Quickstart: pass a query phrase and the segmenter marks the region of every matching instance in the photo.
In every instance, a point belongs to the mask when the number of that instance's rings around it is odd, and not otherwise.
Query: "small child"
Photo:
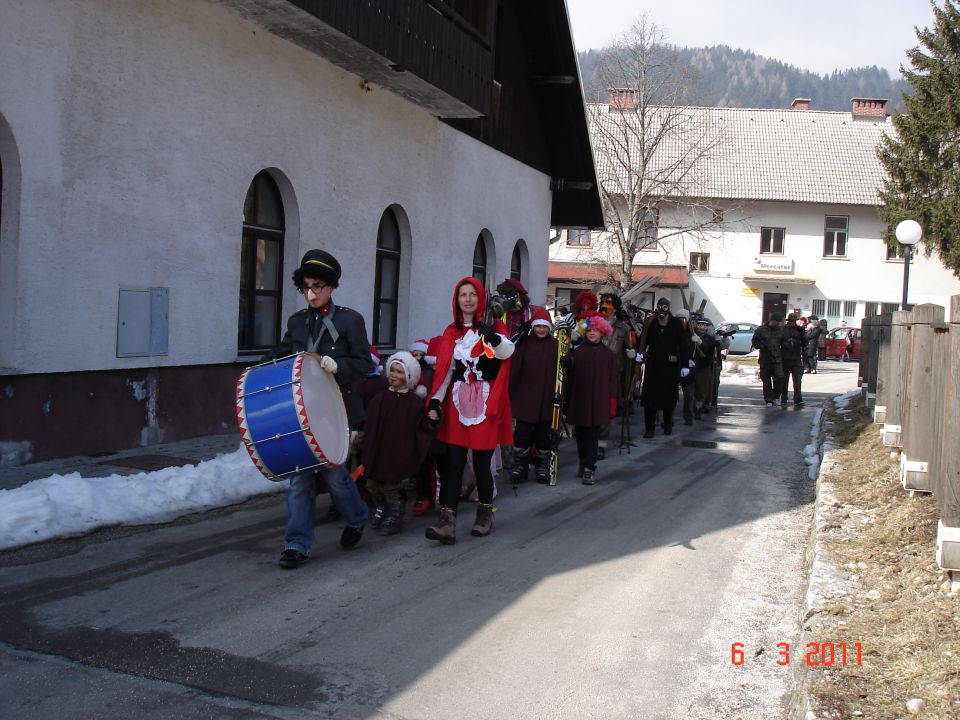
[[[375,498],[375,508],[370,524],[382,535],[392,535],[401,531],[404,512],[402,489],[403,481],[417,471],[428,451],[435,426],[426,418],[423,397],[415,392],[420,378],[420,365],[409,352],[400,351],[390,356],[386,364],[389,387],[380,393],[371,401],[367,414],[362,456],[367,486]]]
[[[548,483],[550,478],[550,452],[551,448],[550,423],[552,418],[557,358],[557,340],[551,336],[552,326],[546,309],[536,307],[532,314],[530,335],[518,343],[511,362],[510,389],[511,408],[515,422],[512,476],[515,483],[527,479],[531,447],[536,447],[536,478],[539,483]]]
[[[616,354],[601,343],[602,336],[612,334],[612,327],[598,312],[589,311],[581,315],[578,325],[585,340],[563,359],[569,383],[568,405],[566,414],[567,422],[575,427],[580,470],[578,474],[584,485],[593,485],[596,481],[595,476],[600,428],[617,415],[617,399],[619,395],[618,363]]]

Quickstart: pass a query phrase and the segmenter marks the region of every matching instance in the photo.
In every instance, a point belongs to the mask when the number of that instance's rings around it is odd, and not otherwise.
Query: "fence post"
[[[944,397],[943,393],[945,364],[937,352],[937,326],[939,326],[941,339],[945,340],[944,309],[940,305],[924,304],[913,307],[909,333],[910,350],[906,389],[904,398],[901,436],[900,477],[904,490],[934,492],[933,481],[939,461],[941,442]],[[940,355],[944,351],[940,345]]]
[[[875,387],[871,391],[871,381],[875,376],[875,365],[877,338],[877,316],[869,316],[863,318],[861,322],[861,341],[859,361],[859,380],[862,396],[868,409],[875,406]]]
[[[954,581],[960,580],[957,574],[960,570],[960,449],[957,442],[960,437],[960,361],[960,294],[951,297],[951,320],[949,328],[948,368],[942,393],[947,400],[944,405],[943,424],[943,440],[941,451],[941,470],[937,496],[940,515],[937,538],[937,562],[941,568],[954,571]]]
[[[883,430],[883,445],[897,447],[901,447],[901,425],[903,414],[903,400],[905,392],[908,370],[910,366],[909,357],[910,349],[908,324],[912,313],[905,311],[896,311],[892,313],[889,352],[886,358],[883,373],[885,381],[885,414]]]
[[[878,341],[876,345],[876,352],[877,358],[874,375],[874,391],[876,395],[876,403],[874,409],[874,422],[881,424],[885,423],[887,396],[887,383],[885,373],[886,366],[890,365],[892,361],[891,356],[890,344],[892,313],[886,313],[878,317]]]

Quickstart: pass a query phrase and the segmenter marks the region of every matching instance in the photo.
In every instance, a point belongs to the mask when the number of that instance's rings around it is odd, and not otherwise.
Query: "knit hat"
[[[552,325],[549,314],[545,308],[538,306],[537,305],[533,311],[531,322],[531,326],[534,327],[542,325],[552,329]]]
[[[404,370],[406,377],[406,388],[413,391],[417,386],[419,382],[421,374],[420,366],[416,359],[407,351],[398,351],[389,357],[386,364],[388,370],[395,365],[401,366]]]
[[[781,314],[778,312],[774,312],[770,314],[769,319],[771,321],[780,321],[783,319]]]
[[[410,344],[409,350],[412,354],[412,352],[423,352],[425,355],[428,349],[428,342],[424,339],[417,339]]]
[[[300,266],[293,274],[293,282],[298,288],[302,288],[304,278],[308,277],[317,279],[337,288],[342,271],[341,266],[334,256],[324,250],[313,249],[306,252],[301,261]]]

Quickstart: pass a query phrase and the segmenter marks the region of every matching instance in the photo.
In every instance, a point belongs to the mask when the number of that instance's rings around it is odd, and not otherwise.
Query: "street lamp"
[[[907,302],[908,298],[909,269],[912,247],[918,243],[922,236],[922,229],[919,223],[914,220],[907,219],[900,222],[895,229],[895,236],[904,249],[903,293],[901,309],[905,311],[909,309]]]

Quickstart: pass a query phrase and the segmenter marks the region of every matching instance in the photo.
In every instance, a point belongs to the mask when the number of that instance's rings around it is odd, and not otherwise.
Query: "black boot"
[[[387,513],[378,531],[381,536],[387,536],[399,533],[402,529],[405,506],[402,501],[397,503],[391,503],[388,507]]]
[[[378,495],[375,501],[375,506],[370,516],[369,524],[373,529],[378,529],[384,521],[388,510],[386,500],[384,496]]]
[[[550,480],[550,476],[552,468],[552,456],[550,450],[538,450],[536,456],[536,479],[538,483],[544,484],[548,484]]]
[[[514,463],[511,469],[511,475],[513,482],[518,483],[527,479],[528,473],[530,451],[530,447],[524,448],[514,446],[513,459]]]

